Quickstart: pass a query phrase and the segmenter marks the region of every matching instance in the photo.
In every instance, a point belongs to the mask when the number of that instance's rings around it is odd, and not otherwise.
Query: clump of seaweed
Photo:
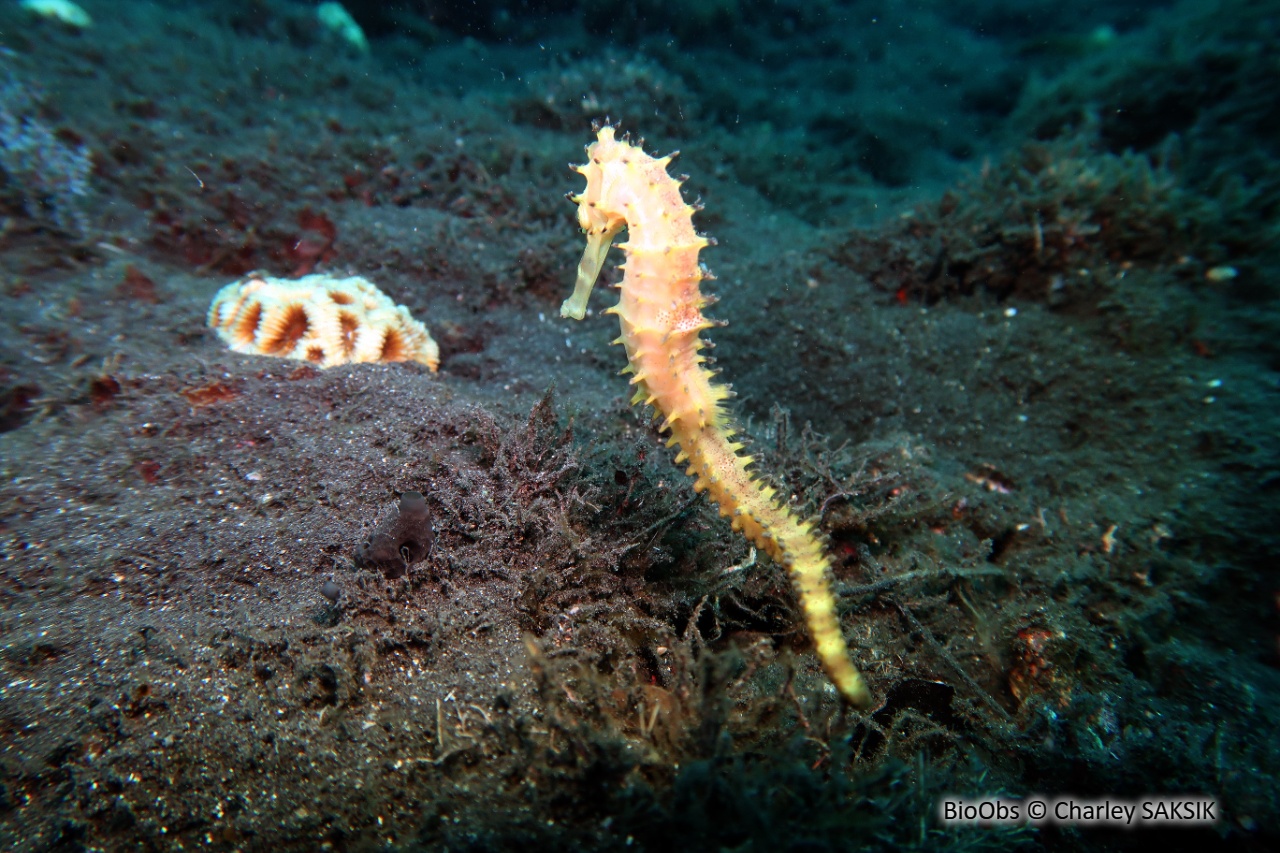
[[[535,561],[555,555],[566,539],[571,541],[575,508],[583,506],[585,501],[573,482],[579,467],[572,448],[572,427],[559,427],[550,391],[533,408],[524,426],[507,433],[481,408],[471,412],[473,418],[457,437],[463,450],[455,459],[438,459],[433,467],[432,507],[438,518],[439,537],[458,543],[476,542],[482,539],[499,539],[507,549],[524,551]],[[507,574],[503,569],[459,564],[458,549],[447,547],[450,542],[440,542],[453,571]]]
[[[573,565],[549,568],[528,580],[526,648],[540,715],[510,742],[527,753],[523,765],[543,813],[560,826],[599,826],[601,837],[655,845],[677,833],[697,847],[747,849],[842,849],[851,837],[871,849],[901,847],[900,820],[930,813],[938,794],[961,775],[963,732],[1008,748],[1020,738],[1001,708],[984,710],[983,689],[971,680],[961,688],[918,677],[893,676],[882,706],[868,716],[850,714],[808,659],[793,649],[804,645],[781,570],[755,564],[754,556],[723,550],[714,531],[723,524],[698,497],[682,503],[641,460],[627,459],[613,465],[615,477],[588,490],[598,512],[584,522],[597,544],[576,550]],[[825,507],[842,552],[863,563],[862,542],[895,541],[931,491],[922,472],[924,455],[904,442],[867,449],[835,448],[809,428],[796,432],[780,411],[765,432],[773,447],[772,475],[803,504]],[[893,606],[867,620],[873,632],[899,612],[936,648],[942,647],[912,613],[920,594],[1003,570],[917,570],[884,587],[853,587],[845,591],[865,602],[892,596]],[[922,850],[964,846],[964,838],[921,821],[916,843]],[[1016,846],[1016,833],[992,842]]]
[[[14,74],[7,64],[9,52],[0,49],[0,204],[5,209],[21,213],[27,222],[74,236],[83,236],[89,227],[84,205],[88,195],[92,161],[88,150],[72,132],[51,129],[42,114],[44,107],[38,88]],[[6,222],[6,231],[13,226]]]
[[[855,839],[860,849],[964,849],[970,832],[937,827],[931,819],[938,797],[968,775],[987,771],[959,749],[957,736],[923,711],[913,710],[910,690],[893,692],[886,708],[869,717],[843,715],[834,696],[805,691],[796,678],[795,658],[775,655],[763,639],[744,649],[712,650],[691,629],[669,652],[676,678],[661,687],[606,676],[578,653],[555,652],[530,641],[530,661],[549,737],[541,742],[527,739],[529,775],[545,798],[540,807],[560,826],[599,826],[604,837],[649,849],[677,836],[696,849],[778,850],[785,849],[840,850]],[[1019,827],[988,836],[989,849],[1013,848],[1027,836]]]
[[[642,55],[628,57],[607,53],[601,58],[583,60],[529,75],[526,94],[513,103],[514,117],[519,123],[557,130],[578,130],[605,114],[627,126],[642,128],[654,135],[686,136],[691,121],[695,120],[699,112],[697,99],[681,78]]]
[[[1028,144],[983,169],[979,175],[917,210],[898,225],[876,232],[856,232],[833,250],[840,263],[863,271],[874,284],[901,299],[929,303],[982,291],[1001,299],[1016,298],[1044,302],[1056,308],[1093,305],[1103,300],[1117,279],[1134,264],[1155,265],[1216,261],[1205,238],[1212,215],[1203,199],[1184,189],[1178,181],[1171,150],[1156,156],[1099,152],[1091,135],[1084,134],[1068,140]]]

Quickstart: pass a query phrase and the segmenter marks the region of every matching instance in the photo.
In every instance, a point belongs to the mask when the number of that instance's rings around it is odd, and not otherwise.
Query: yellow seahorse
[[[728,387],[715,383],[700,352],[705,345],[698,332],[716,325],[701,313],[712,300],[700,292],[699,282],[710,275],[697,258],[710,241],[693,230],[694,207],[684,203],[679,182],[666,171],[674,155],[655,159],[625,139],[615,139],[615,128],[605,125],[587,148],[588,163],[573,168],[588,180],[585,191],[567,197],[578,206],[578,219],[587,240],[573,293],[561,306],[561,316],[583,319],[591,292],[615,236],[628,228],[619,303],[606,312],[618,315],[622,334],[615,342],[624,345],[636,392],[631,402],[651,405],[664,417],[659,430],[671,432],[667,446],[680,445],[676,464],[687,463],[696,491],[707,491],[737,531],[786,568],[795,586],[818,657],[836,688],[853,706],[866,707],[871,702],[868,687],[849,657],[828,579],[830,563],[812,522],[800,521],[775,494],[775,490],[748,472],[752,459],[742,454],[722,402],[732,395]]]

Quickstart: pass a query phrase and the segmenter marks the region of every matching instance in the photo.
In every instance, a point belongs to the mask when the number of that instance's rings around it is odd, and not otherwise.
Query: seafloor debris
[[[406,308],[398,306],[372,283],[358,276],[340,279],[317,273],[293,281],[254,275],[220,289],[211,306],[207,322],[234,351],[249,354],[268,355],[308,361],[325,368],[352,362],[418,361],[435,371],[439,363],[439,348],[423,324],[413,319]]]
[[[356,550],[355,562],[358,567],[378,569],[388,578],[400,577],[407,573],[409,566],[426,558],[434,544],[434,531],[431,512],[421,492],[408,491],[401,494],[396,510],[382,522]]]

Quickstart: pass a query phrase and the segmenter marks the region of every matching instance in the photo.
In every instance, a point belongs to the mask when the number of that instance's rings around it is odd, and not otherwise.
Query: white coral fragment
[[[91,27],[93,23],[91,16],[81,7],[70,0],[22,0],[21,7],[40,16],[58,21],[68,26],[80,29]]]
[[[362,28],[341,3],[335,2],[323,2],[316,8],[317,17],[322,26],[340,39],[353,47],[361,53],[369,53],[369,45]]]
[[[347,363],[417,361],[436,371],[439,363],[439,348],[423,324],[413,319],[407,309],[397,305],[370,282],[360,277],[337,278],[315,273],[293,281],[254,275],[220,289],[209,310],[208,323],[235,352],[290,358],[309,362],[323,368]]]

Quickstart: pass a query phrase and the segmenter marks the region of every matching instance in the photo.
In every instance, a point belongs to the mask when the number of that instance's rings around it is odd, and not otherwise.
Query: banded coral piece
[[[710,243],[691,224],[695,208],[682,200],[679,182],[666,171],[674,155],[655,159],[627,140],[616,139],[614,127],[604,126],[587,150],[588,163],[573,168],[587,179],[585,191],[568,196],[578,207],[579,223],[588,240],[573,293],[562,305],[561,316],[583,319],[592,289],[614,238],[626,227],[624,275],[618,304],[607,311],[619,317],[622,334],[614,343],[623,344],[635,392],[631,402],[652,405],[663,419],[659,429],[670,434],[668,446],[679,445],[676,464],[687,463],[696,491],[707,491],[736,530],[786,568],[799,598],[818,658],[841,695],[855,707],[870,705],[870,690],[849,657],[828,578],[831,563],[811,521],[798,519],[770,486],[753,476],[722,402],[732,395],[729,387],[714,382],[701,351],[706,345],[698,333],[716,324],[704,317],[701,310],[712,301],[700,292],[700,281],[711,276],[699,262],[699,251]]]
[[[397,305],[370,282],[360,277],[337,278],[315,273],[292,281],[254,275],[220,289],[209,310],[208,323],[235,352],[303,360],[324,368],[347,363],[417,361],[436,371],[439,363],[439,348],[423,324],[413,319],[407,309]]]

